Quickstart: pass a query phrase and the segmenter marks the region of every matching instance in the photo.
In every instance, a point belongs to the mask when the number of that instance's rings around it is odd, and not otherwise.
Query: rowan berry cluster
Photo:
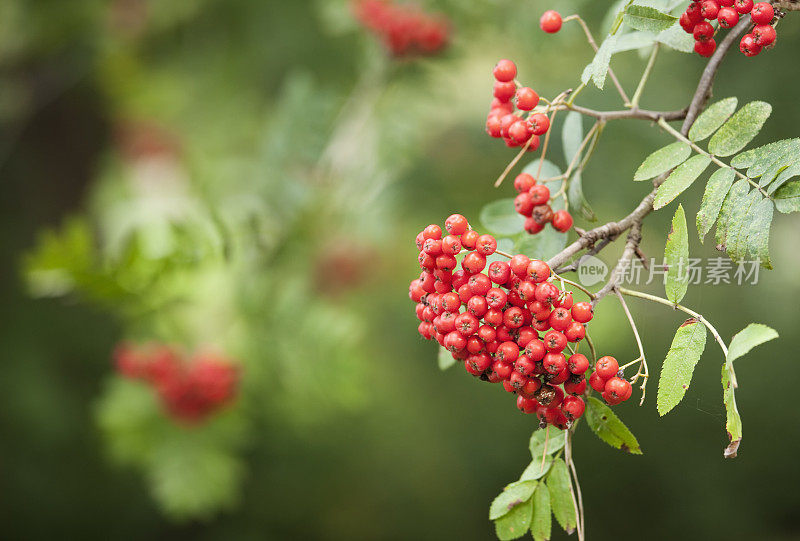
[[[530,112],[539,104],[540,96],[532,88],[519,86],[515,80],[517,73],[516,65],[510,60],[502,59],[495,66],[493,70],[494,80],[493,97],[486,123],[486,131],[491,137],[503,139],[508,147],[516,147],[527,145],[527,151],[534,151],[538,149],[540,144],[540,136],[546,133],[550,127],[550,120],[546,114]]]
[[[702,56],[711,56],[716,48],[714,37],[716,30],[710,21],[717,20],[720,28],[731,28],[739,23],[740,17],[749,15],[753,24],[752,30],[740,39],[740,51],[746,56],[750,57],[758,55],[764,47],[769,47],[773,45],[776,39],[776,32],[772,22],[775,15],[773,6],[768,2],[759,2],[754,4],[753,0],[702,0],[691,3],[680,17],[680,24],[686,32],[692,34],[695,40],[695,51]]]
[[[431,224],[417,235],[416,242],[422,274],[409,285],[409,296],[416,304],[416,314],[420,322],[417,330],[426,339],[434,339],[464,365],[467,372],[485,381],[502,384],[505,390],[517,395],[517,407],[525,413],[537,415],[542,425],[551,424],[562,429],[584,414],[585,404],[582,398],[587,388],[585,374],[591,364],[585,355],[573,352],[586,333],[585,325],[593,318],[592,305],[587,302],[574,303],[572,293],[555,286],[560,280],[545,262],[518,253],[508,261],[496,260],[487,265],[487,258],[496,253],[497,241],[492,235],[481,235],[471,228],[463,215],[453,214],[445,221],[445,235],[439,225]],[[458,269],[456,256],[466,251]],[[616,397],[620,391],[615,388],[610,397]]]
[[[546,224],[550,223],[556,231],[565,232],[573,226],[573,219],[567,210],[553,211],[550,205],[550,190],[543,184],[538,183],[534,177],[527,173],[521,173],[515,178],[514,186],[518,194],[514,201],[515,211],[525,217],[524,228],[529,234],[536,234],[543,230]]]
[[[392,55],[398,57],[414,55],[431,55],[437,53],[447,45],[449,34],[449,24],[443,17],[427,13],[412,5],[399,5],[387,0],[356,0],[353,5],[356,18],[367,28],[380,38]]]
[[[154,388],[167,414],[177,421],[194,424],[202,421],[233,400],[237,392],[238,371],[229,361],[219,356],[207,353],[198,353],[185,360],[178,351],[168,346],[159,344],[150,344],[139,347],[124,343],[115,348],[114,360],[118,373],[127,378],[145,381]]]

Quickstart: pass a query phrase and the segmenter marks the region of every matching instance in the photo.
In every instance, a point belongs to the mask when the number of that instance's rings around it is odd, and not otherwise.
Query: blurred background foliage
[[[494,534],[486,516],[489,500],[525,466],[532,421],[518,413],[503,392],[483,386],[458,370],[439,374],[434,345],[420,340],[406,284],[418,272],[413,238],[421,227],[457,211],[475,219],[483,203],[512,193],[490,185],[514,153],[482,133],[494,62],[504,56],[517,61],[522,81],[548,97],[574,85],[591,53],[574,25],[549,38],[537,30],[542,10],[580,11],[599,34],[610,5],[584,1],[432,0],[424,5],[449,17],[455,30],[450,48],[434,58],[394,61],[354,22],[346,0],[280,1],[6,0],[0,3],[0,166],[2,174],[0,325],[5,371],[0,380],[0,475],[4,538],[121,537],[319,539],[488,539]],[[644,457],[623,456],[581,430],[575,452],[587,506],[587,524],[591,539],[799,539],[794,451],[800,440],[794,415],[800,254],[795,248],[798,216],[777,218],[772,240],[773,272],[763,272],[758,285],[691,288],[685,303],[708,315],[727,338],[751,320],[771,324],[782,336],[737,367],[744,436],[739,459],[723,462],[724,416],[719,385],[720,354],[708,348],[681,408],[659,420],[652,400],[640,409],[632,401],[617,410],[642,443]],[[199,427],[185,428],[165,418],[149,388],[114,376],[109,353],[120,339],[173,342],[189,349],[214,346],[242,364],[242,394],[235,404]],[[796,54],[800,32],[791,17],[781,25],[778,47],[754,60],[732,54],[717,78],[716,95],[771,101],[776,111],[756,144],[797,135]],[[648,188],[629,181],[640,161],[668,138],[644,123],[610,124],[584,177],[584,192],[602,222],[627,213]],[[668,110],[685,106],[704,63],[694,55],[662,54],[642,104]],[[613,299],[601,304],[591,332],[602,351],[633,359],[636,347]],[[659,307],[633,304],[653,366],[657,366],[682,318]],[[671,213],[656,213],[646,221],[644,248],[647,255],[660,255]],[[633,51],[615,57],[614,68],[631,89],[644,61]],[[585,91],[581,100],[598,108],[618,108],[614,94]],[[682,198],[689,214],[697,212],[700,182]],[[715,257],[713,247],[691,243],[692,255]]]

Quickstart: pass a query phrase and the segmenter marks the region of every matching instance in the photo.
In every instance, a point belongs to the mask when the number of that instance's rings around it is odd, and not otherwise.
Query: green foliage
[[[671,27],[678,19],[675,17],[662,12],[652,7],[633,4],[626,7],[623,17],[624,23],[630,27],[640,31],[661,32]]]
[[[723,400],[726,410],[726,429],[729,439],[729,443],[724,452],[725,458],[733,458],[737,456],[738,449],[742,436],[742,421],[737,406],[735,396],[735,389],[731,379],[731,373],[725,365],[722,366],[722,376]]]
[[[729,119],[736,109],[738,102],[737,97],[731,97],[718,101],[708,107],[695,121],[689,131],[688,138],[692,141],[697,142],[705,139],[718,130]]]
[[[548,227],[535,235],[524,233],[517,237],[514,247],[515,253],[524,254],[532,258],[536,258],[546,260],[563,250],[566,245],[568,234],[556,231],[554,228]]]
[[[686,322],[677,330],[667,355],[663,363],[658,386],[657,405],[658,413],[663,416],[679,404],[689,387],[694,369],[705,347],[707,333],[704,324],[692,318]]]
[[[611,34],[606,37],[596,53],[593,60],[587,65],[582,74],[581,79],[582,83],[587,84],[591,79],[597,88],[602,90],[604,86],[611,58],[616,47],[617,35]]]
[[[692,152],[690,146],[684,142],[677,141],[666,146],[656,151],[647,157],[634,174],[634,181],[641,181],[650,179],[662,174],[676,167],[684,162],[688,159]]]
[[[578,155],[579,150],[584,137],[582,121],[582,114],[570,110],[566,115],[563,126],[562,133],[562,144],[565,161],[567,165],[580,158]]]
[[[636,438],[625,425],[610,408],[595,397],[589,397],[585,415],[588,424],[592,431],[602,440],[613,447],[632,454],[642,454],[640,446]]]
[[[656,210],[665,206],[671,202],[691,185],[705,170],[712,161],[709,157],[702,155],[696,155],[686,161],[675,169],[664,182],[659,186],[654,200],[653,205]]]
[[[490,520],[496,520],[506,515],[516,507],[528,501],[533,494],[539,481],[533,480],[527,481],[520,481],[512,483],[505,487],[502,493],[495,498],[491,504],[489,514]]]
[[[547,477],[546,482],[550,497],[550,505],[553,514],[560,525],[568,534],[575,530],[577,523],[575,508],[571,492],[571,481],[567,466],[563,459],[559,458],[554,461],[550,472]]]
[[[562,449],[565,445],[566,431],[558,429],[549,425],[546,429],[538,429],[533,432],[529,444],[529,448],[534,461],[538,458],[540,462],[546,448],[546,453],[551,455]]]
[[[514,200],[510,198],[508,199],[502,199],[493,201],[487,204],[481,209],[479,217],[481,223],[487,231],[496,235],[506,236],[518,234],[523,231],[524,217],[517,213],[514,207]]]
[[[727,120],[717,132],[711,138],[708,145],[709,152],[717,156],[723,157],[735,154],[747,145],[760,131],[763,125],[771,113],[772,108],[768,103],[756,101],[748,103]]]
[[[545,541],[550,539],[552,522],[550,501],[551,501],[548,485],[544,483],[540,483],[533,495],[532,501],[533,505],[533,514],[530,527],[532,536],[536,541]]]
[[[579,209],[582,217],[588,221],[593,222],[597,221],[597,216],[586,199],[583,191],[582,180],[582,174],[580,170],[576,170],[572,175],[567,190],[567,197],[571,207]]]
[[[553,458],[551,454],[544,454],[542,457],[541,453],[538,457],[534,457],[533,459],[523,472],[519,480],[521,481],[539,479],[548,473],[553,462]]]
[[[673,218],[671,230],[667,238],[664,257],[668,270],[665,283],[667,298],[674,303],[679,303],[687,292],[690,277],[687,268],[689,262],[688,231],[685,215],[682,205],[679,205]]]
[[[735,174],[733,170],[726,168],[720,168],[712,174],[708,181],[696,219],[698,234],[702,244],[706,235],[711,229],[719,216],[724,200],[734,182]]]
[[[438,353],[438,365],[439,369],[443,371],[448,369],[456,364],[456,360],[448,350],[440,346]]]
[[[533,512],[533,503],[532,499],[528,499],[527,501],[513,508],[513,510],[495,521],[495,529],[497,537],[501,541],[513,540],[522,537],[528,530],[530,526]]]
[[[751,323],[744,329],[734,336],[729,346],[726,362],[730,363],[746,354],[755,347],[771,340],[778,338],[778,334],[774,329],[762,324]]]
[[[731,188],[722,205],[717,224],[716,242],[723,247],[734,262],[758,259],[764,268],[771,268],[769,252],[769,232],[772,219],[774,205],[769,199],[765,199],[758,190],[750,190],[750,186],[746,180],[739,180]]]
[[[800,211],[800,181],[794,181],[784,185],[775,191],[774,195],[775,205],[778,210],[783,213],[788,213]],[[796,176],[800,175],[800,166],[794,166],[788,170],[792,176]]]

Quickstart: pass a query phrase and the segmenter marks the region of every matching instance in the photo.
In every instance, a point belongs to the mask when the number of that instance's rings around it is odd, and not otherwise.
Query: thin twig
[[[647,81],[650,75],[656,59],[660,44],[657,41],[654,45],[647,64],[633,97],[631,101],[631,108],[637,108]]]
[[[645,399],[646,387],[649,377],[649,366],[648,368],[643,346],[637,327],[624,298],[618,289],[615,289],[615,293],[620,302],[632,329],[639,351],[640,366],[633,381],[634,383],[640,375],[644,378],[641,387],[642,395],[639,405],[642,406]],[[642,368],[644,368],[644,373],[642,373]]]
[[[576,512],[576,527],[579,541],[584,541],[585,537],[584,508],[583,509],[582,493],[577,473],[572,456],[572,449],[571,440],[575,426],[570,428],[565,436],[565,459],[571,471],[575,486],[574,490],[570,482],[570,490],[575,508]]]

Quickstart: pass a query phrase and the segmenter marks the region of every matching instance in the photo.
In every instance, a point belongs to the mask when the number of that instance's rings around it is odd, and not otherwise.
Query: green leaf
[[[670,144],[650,154],[639,167],[634,176],[634,181],[641,181],[651,179],[672,169],[685,162],[692,152],[688,144],[679,141]]]
[[[783,185],[774,192],[774,200],[776,208],[782,213],[788,213],[800,211],[800,181],[793,181]],[[797,174],[800,174],[799,170]]]
[[[671,230],[667,238],[665,250],[665,262],[668,267],[665,285],[667,298],[674,303],[679,303],[683,298],[688,288],[689,280],[689,274],[686,269],[689,262],[688,237],[688,230],[683,206],[679,205],[673,218]]]
[[[691,53],[694,51],[694,44],[695,42],[691,34],[687,34],[679,25],[673,25],[673,26],[663,31],[656,36],[656,40],[660,43],[680,52]]]
[[[550,503],[550,495],[549,490],[546,484],[540,483],[532,498],[533,506],[533,514],[530,527],[533,538],[537,541],[545,541],[550,540],[552,523]]]
[[[736,404],[734,388],[730,378],[730,373],[727,366],[723,364],[722,373],[723,399],[726,410],[726,428],[729,439],[729,445],[724,449],[724,458],[736,458],[739,445],[742,438],[742,424],[740,415]]]
[[[637,30],[653,32],[656,33],[661,32],[671,27],[678,19],[675,17],[661,12],[654,8],[645,6],[633,5],[629,5],[626,9],[623,15],[623,22],[630,27]]]
[[[529,529],[531,522],[533,510],[533,500],[532,498],[522,504],[514,507],[511,511],[495,521],[495,529],[497,537],[501,541],[509,541],[523,536]]]
[[[637,31],[633,31],[623,34],[619,34],[614,49],[614,53],[625,52],[625,51],[641,49],[647,47],[652,46],[657,36],[650,32]]]
[[[770,185],[767,191],[769,194],[773,194],[789,180],[800,175],[800,164],[796,165],[792,165],[780,172],[780,173]],[[783,211],[779,208],[783,212]]]
[[[701,243],[716,221],[721,209],[724,200],[733,183],[735,176],[735,172],[728,168],[721,168],[712,174],[708,181],[696,219],[698,233]]]
[[[800,153],[800,139],[796,138],[779,141],[754,149],[754,158],[747,172],[747,176],[751,178],[756,178],[764,174],[776,165],[781,166],[787,166],[796,162]]]
[[[521,475],[519,481],[532,480],[539,479],[548,473],[553,462],[553,458],[550,454],[546,454],[543,461],[541,454],[538,458],[534,458]]]
[[[440,370],[444,371],[456,364],[456,360],[450,352],[445,348],[440,346],[438,354],[438,365]]]
[[[731,97],[716,102],[707,108],[695,121],[689,131],[688,138],[694,142],[700,141],[708,137],[718,130],[731,116],[736,109],[738,102],[737,97]]]
[[[562,172],[560,168],[552,162],[545,159],[542,164],[541,172],[539,172],[539,165],[540,159],[536,159],[529,163],[522,171],[538,179],[543,178],[551,178],[560,176]]]
[[[743,240],[746,247],[746,251],[743,255],[742,259],[746,261],[752,261],[759,260],[761,266],[768,269],[772,268],[769,252],[769,237],[771,225],[773,217],[774,204],[771,200],[764,198],[759,201],[751,211],[751,221],[746,231],[746,238]]]
[[[524,217],[517,213],[514,207],[514,200],[510,198],[493,201],[484,206],[480,212],[480,220],[486,230],[496,235],[513,235],[521,233],[524,229]]]
[[[563,149],[565,160],[568,165],[575,159],[584,137],[582,122],[582,114],[573,111],[567,112],[562,131],[562,137]]]
[[[669,350],[663,364],[659,380],[657,399],[657,408],[659,415],[663,416],[680,403],[691,382],[693,371],[705,347],[706,339],[706,327],[694,318],[685,322],[676,332]]]
[[[722,206],[717,223],[716,238],[716,243],[724,249],[727,242],[730,216],[746,197],[749,192],[749,185],[746,180],[739,180],[733,185],[725,199]]]
[[[730,156],[738,152],[751,141],[758,134],[766,120],[770,116],[772,108],[767,102],[755,101],[747,104],[732,116],[714,135],[709,142],[708,148],[710,153],[720,157]]]
[[[580,210],[582,216],[588,221],[593,222],[597,220],[597,217],[585,198],[582,187],[582,176],[580,171],[576,170],[569,181],[567,192],[567,197],[570,205],[573,209],[576,208]]]
[[[535,479],[527,481],[520,481],[510,484],[504,488],[503,492],[498,495],[491,504],[489,514],[490,520],[495,520],[509,513],[516,507],[528,501],[531,497],[538,483]]]
[[[529,448],[534,461],[538,458],[540,462],[545,449],[545,440],[547,440],[547,453],[552,454],[563,448],[565,444],[565,431],[556,428],[548,425],[546,429],[538,429],[534,431],[530,439]]]
[[[616,45],[617,35],[608,35],[601,45],[596,53],[594,58],[590,64],[586,66],[582,74],[581,80],[585,85],[591,79],[599,89],[603,89],[611,58]]]
[[[527,233],[520,235],[515,243],[514,248],[515,253],[527,255],[528,257],[541,259],[546,261],[563,250],[566,245],[568,235],[558,231],[551,227],[547,227],[539,233],[535,235],[531,235]]]
[[[735,262],[739,262],[743,261],[747,251],[746,239],[751,227],[751,213],[762,198],[760,194],[757,190],[753,190],[744,197],[736,207],[734,207],[728,219],[728,231],[726,242],[725,249],[731,259]]]
[[[602,440],[611,446],[629,453],[636,454],[643,454],[636,438],[624,424],[613,412],[610,408],[594,397],[589,397],[587,403],[586,416],[587,422],[592,431]]]
[[[674,170],[666,180],[659,187],[656,194],[653,205],[656,210],[662,208],[671,202],[694,182],[703,172],[711,162],[710,158],[704,155],[696,155],[686,161]]]
[[[746,354],[755,347],[774,339],[778,338],[778,334],[774,329],[762,324],[751,323],[732,338],[728,351],[726,362],[730,363]]]
[[[570,534],[575,530],[577,523],[575,508],[571,493],[571,480],[566,463],[561,458],[557,458],[554,462],[550,472],[547,477],[546,482],[550,495],[550,504],[553,514],[558,522],[565,531]]]

